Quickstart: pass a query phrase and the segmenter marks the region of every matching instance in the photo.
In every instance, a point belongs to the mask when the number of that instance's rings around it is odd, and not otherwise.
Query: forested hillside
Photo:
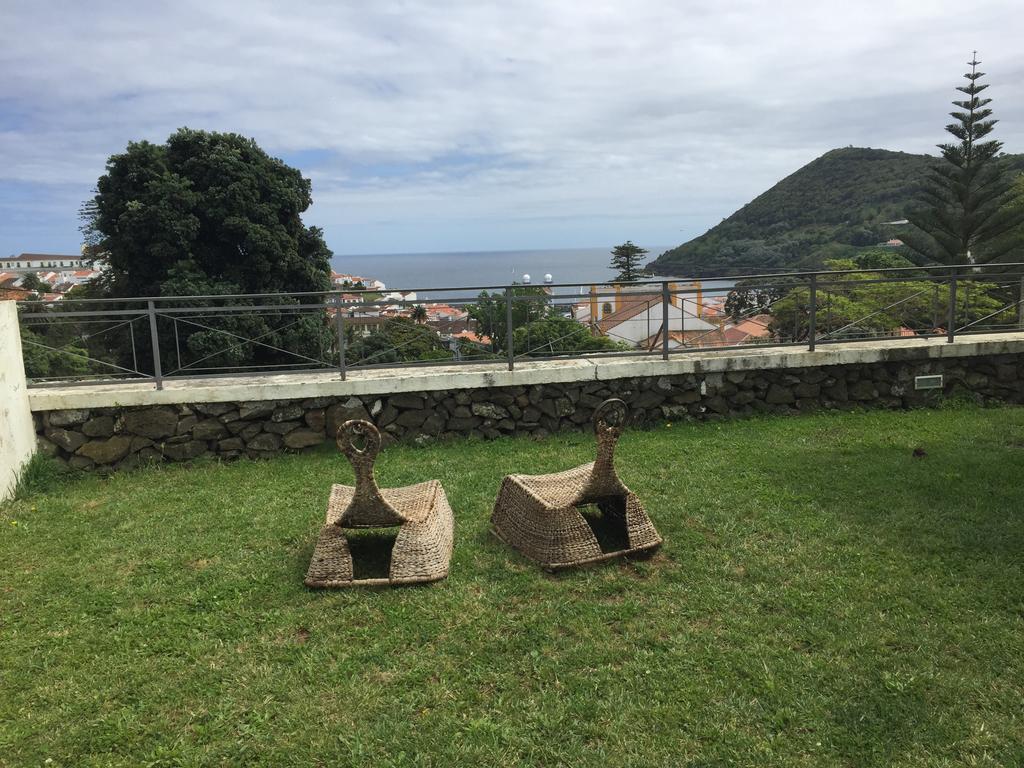
[[[662,254],[650,267],[656,273],[698,276],[817,268],[825,259],[849,256],[853,249],[900,237],[900,226],[886,223],[905,218],[907,207],[913,204],[922,178],[935,157],[886,150],[850,147],[830,151],[790,175],[701,236]],[[1024,167],[1024,155],[1005,156],[1004,161],[1019,169]]]

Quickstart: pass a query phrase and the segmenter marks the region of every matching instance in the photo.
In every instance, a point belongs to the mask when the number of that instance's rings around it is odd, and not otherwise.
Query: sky
[[[0,253],[76,253],[80,247],[78,207],[90,196],[107,158],[134,140],[162,141],[179,126],[242,133],[313,180],[313,204],[303,219],[322,228],[335,254],[358,254],[610,246],[629,239],[648,246],[672,246],[697,236],[782,178],[831,148],[850,145],[934,153],[971,51],[979,51],[1006,151],[1024,153],[1024,16],[1018,0],[844,2],[585,0],[252,2],[216,0],[162,2],[5,0],[0,7]]]

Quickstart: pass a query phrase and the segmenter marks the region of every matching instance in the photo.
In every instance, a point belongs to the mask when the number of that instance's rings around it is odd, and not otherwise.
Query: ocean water
[[[533,284],[541,284],[545,274],[551,274],[555,283],[600,283],[612,279],[616,273],[609,267],[610,248],[576,248],[569,249],[366,255],[336,255],[333,260],[334,269],[339,272],[382,280],[389,289],[409,288],[413,289],[436,288],[506,286],[513,282],[522,282],[523,274],[529,274]],[[647,259],[653,261],[666,247],[650,247]]]

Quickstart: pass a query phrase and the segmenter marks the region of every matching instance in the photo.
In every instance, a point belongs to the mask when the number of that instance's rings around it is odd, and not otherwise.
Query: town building
[[[771,336],[770,325],[773,319],[770,314],[757,314],[738,323],[722,328],[722,340],[725,345],[734,345],[764,342],[770,340]]]
[[[336,272],[332,269],[331,278],[331,282],[335,289],[351,289],[358,285],[364,286],[366,290],[381,292],[386,289],[385,284],[380,280],[349,274]]]
[[[3,277],[0,282],[7,293],[7,298],[25,298],[41,295],[45,301],[58,301],[73,288],[99,276],[105,267],[103,262],[88,260],[82,256],[51,254],[37,254],[23,253],[19,255],[0,258],[0,273]],[[31,275],[35,275],[45,287],[41,294],[24,288],[25,280]]]
[[[38,272],[57,269],[70,271],[90,268],[90,264],[82,255],[22,253],[18,255],[0,258],[0,271],[13,271],[21,273]]]
[[[647,349],[660,346],[663,338],[665,313],[660,288],[645,285],[635,286],[615,285],[611,292],[599,292],[593,287],[589,300],[578,303],[572,308],[574,317],[600,334],[635,347]],[[671,297],[668,309],[668,331],[671,346],[683,343],[687,338],[714,332],[719,326],[704,318],[706,308],[698,295],[683,295],[674,284],[670,284]]]

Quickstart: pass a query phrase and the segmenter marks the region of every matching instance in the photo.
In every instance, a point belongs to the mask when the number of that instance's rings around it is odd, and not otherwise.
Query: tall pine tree
[[[612,250],[610,267],[618,271],[614,282],[633,282],[646,273],[641,266],[642,257],[649,251],[635,245],[630,240],[625,243],[617,246]]]
[[[1008,204],[1014,179],[1000,161],[1001,141],[983,139],[991,133],[997,122],[988,106],[993,100],[979,96],[989,86],[979,82],[985,73],[979,71],[976,53],[969,64],[971,71],[963,75],[968,85],[956,87],[966,98],[951,102],[959,109],[950,113],[955,121],[945,127],[959,142],[938,145],[943,158],[934,165],[924,183],[919,205],[907,215],[912,228],[903,234],[904,243],[930,261],[951,265],[997,261],[1008,255],[1013,239],[1005,236],[1024,223],[1024,211]]]

